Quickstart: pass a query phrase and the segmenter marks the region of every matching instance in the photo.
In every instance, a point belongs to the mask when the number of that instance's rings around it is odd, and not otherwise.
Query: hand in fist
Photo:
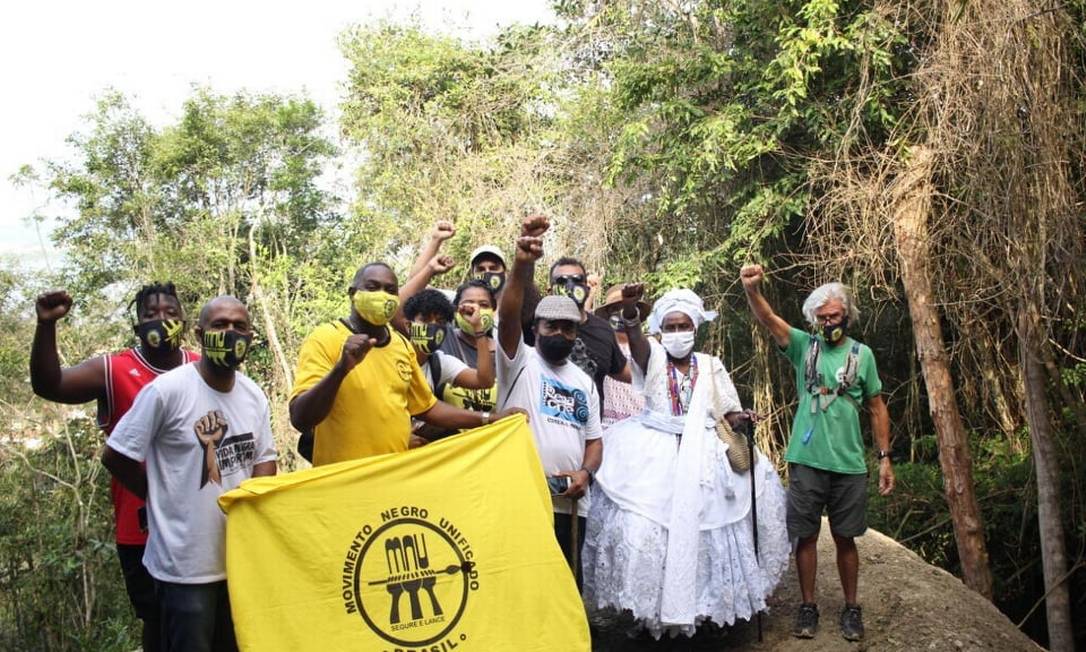
[[[478,334],[482,329],[482,313],[477,305],[470,303],[462,303],[458,309],[458,311],[472,328],[472,334]]]
[[[525,217],[522,222],[522,227],[521,236],[528,236],[537,238],[541,238],[547,231],[550,227],[549,219],[544,216],[536,215]]]
[[[35,306],[38,322],[54,322],[68,314],[73,304],[73,300],[69,294],[63,290],[56,290],[43,293],[36,298]]]
[[[764,277],[764,271],[761,265],[753,264],[755,265],[747,265],[743,266],[740,272],[740,279],[745,289],[758,289]]]
[[[452,269],[455,265],[455,261],[451,256],[445,255],[439,255],[431,259],[428,264],[434,276],[437,276],[445,273]]]
[[[541,258],[543,254],[543,242],[541,237],[523,236],[517,240],[516,258],[520,260],[533,263]]]
[[[338,365],[346,372],[349,372],[362,361],[367,354],[374,346],[375,340],[364,334],[354,334],[349,337],[344,344]]]
[[[644,293],[644,283],[627,283],[622,288],[622,301],[625,306],[635,306],[638,302],[642,300]]]
[[[455,235],[456,231],[454,224],[448,220],[438,220],[431,229],[431,238],[439,242],[443,242],[451,238]]]

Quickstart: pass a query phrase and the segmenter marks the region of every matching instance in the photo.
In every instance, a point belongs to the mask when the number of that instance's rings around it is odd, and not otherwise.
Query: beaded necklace
[[[683,405],[685,398],[685,403],[688,407],[698,375],[697,356],[691,356],[689,371],[681,387],[677,375],[677,371],[671,360],[667,361],[668,379],[668,389],[672,412],[673,416],[683,416],[685,412]]]

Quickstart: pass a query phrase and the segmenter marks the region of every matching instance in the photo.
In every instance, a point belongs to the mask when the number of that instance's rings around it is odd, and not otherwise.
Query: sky
[[[304,91],[327,110],[334,111],[347,67],[336,46],[337,35],[349,25],[380,20],[417,18],[422,24],[437,30],[461,29],[468,38],[485,39],[507,24],[554,21],[547,0],[420,0],[416,2],[310,0],[303,2],[236,0],[189,0],[183,3],[124,0],[73,1],[39,0],[0,3],[0,88],[7,100],[0,102],[0,257],[14,257],[31,266],[55,265],[59,255],[47,240],[53,220],[43,222],[44,247],[27,217],[36,213],[47,217],[65,209],[50,203],[44,191],[15,187],[8,179],[24,164],[36,165],[43,159],[57,160],[71,156],[64,140],[77,129],[104,89],[113,88],[129,96],[135,106],[156,125],[166,124],[176,117],[193,85],[206,85],[223,94],[243,89],[259,92],[294,93]]]

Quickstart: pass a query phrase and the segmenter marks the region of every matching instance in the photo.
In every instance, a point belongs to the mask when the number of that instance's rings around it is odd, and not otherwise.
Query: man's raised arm
[[[522,336],[521,327],[521,312],[525,291],[533,282],[535,262],[543,255],[542,235],[550,228],[548,218],[541,216],[532,216],[524,219],[522,226],[522,232],[517,244],[513,269],[499,303],[499,344],[507,358],[515,357]]]
[[[752,312],[759,323],[768,328],[775,342],[781,347],[785,347],[789,345],[791,327],[787,322],[777,315],[762,294],[760,288],[764,275],[762,265],[746,265],[741,269],[740,276]]]
[[[71,296],[62,290],[43,293],[37,298],[35,304],[37,323],[30,356],[30,377],[32,388],[35,394],[48,400],[69,404],[82,403],[103,397],[105,391],[105,365],[102,357],[94,357],[68,369],[61,367],[56,341],[56,321],[67,315],[73,303]]]

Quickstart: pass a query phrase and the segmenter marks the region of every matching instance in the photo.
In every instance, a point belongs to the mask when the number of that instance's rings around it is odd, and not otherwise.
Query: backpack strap
[[[827,391],[821,383],[821,376],[818,372],[818,363],[820,355],[820,342],[812,336],[805,362],[805,385],[807,390],[811,395],[810,413],[815,414],[820,411],[825,411],[832,402],[838,397],[844,397],[858,412],[862,411],[862,406],[847,392],[857,381],[860,353],[860,342],[853,341],[845,363],[842,376],[836,388],[832,391]]]
[[[431,373],[432,391],[436,394],[442,378],[442,366],[439,353],[438,351],[434,351],[430,356],[427,362]]]
[[[805,388],[808,393],[816,393],[821,385],[821,375],[818,370],[818,364],[820,359],[821,345],[817,338],[811,335],[804,363]]]

